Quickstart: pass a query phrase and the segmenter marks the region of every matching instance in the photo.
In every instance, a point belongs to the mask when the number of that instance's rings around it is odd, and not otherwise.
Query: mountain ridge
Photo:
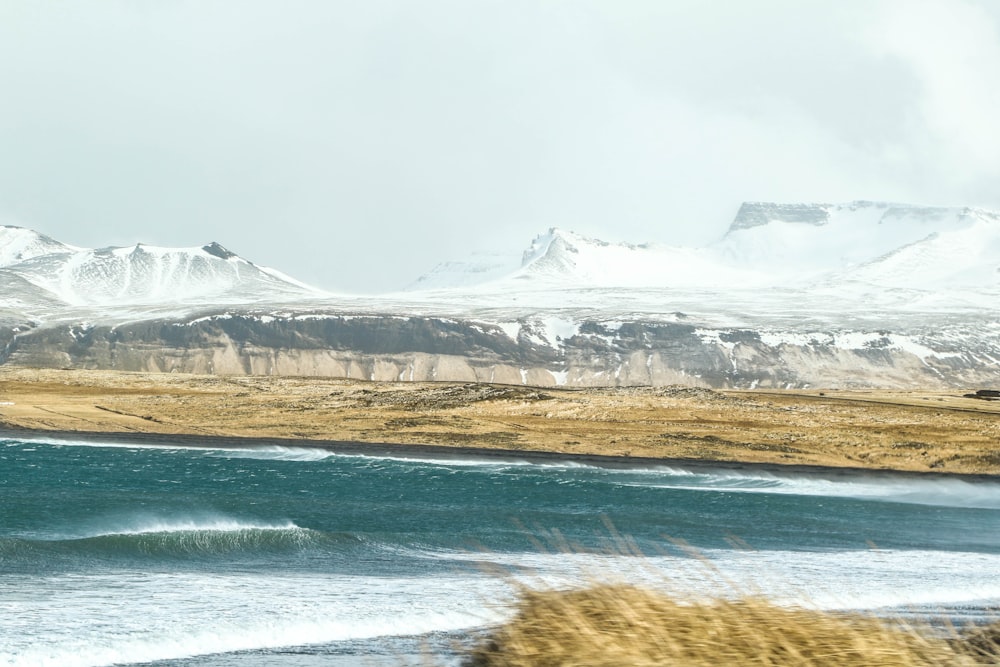
[[[875,267],[906,247],[937,246],[929,255],[948,268],[981,254],[967,252],[968,248],[1000,245],[1000,213],[968,207],[933,207],[881,202],[857,201],[844,204],[780,204],[744,202],[725,235],[714,243],[695,248],[653,243],[612,243],[555,227],[533,238],[517,266],[509,256],[505,270],[499,257],[493,256],[488,267],[471,260],[441,264],[410,287],[416,290],[433,285],[433,289],[496,285],[501,289],[510,282],[563,284],[567,287],[747,288],[754,289],[791,283],[837,283],[866,281],[889,288],[910,284],[898,269],[880,273]],[[974,271],[950,271],[954,287],[968,287],[989,282],[991,270],[981,268]],[[981,260],[1000,266],[992,253]],[[947,251],[948,242],[956,248],[950,255]],[[942,280],[949,271],[937,270]],[[967,281],[958,280],[962,274],[970,274]],[[863,274],[851,273],[864,266]]]
[[[94,250],[75,248],[29,231],[0,231],[0,362],[31,366],[232,374],[322,375],[392,381],[441,380],[580,386],[687,384],[727,388],[858,387],[1000,387],[1000,215],[985,210],[855,202],[847,204],[745,204],[723,238],[703,248],[607,242],[555,227],[535,237],[522,255],[474,255],[444,265],[411,291],[377,295],[333,295],[315,290],[276,270],[258,266],[214,242],[199,247],[174,249],[142,245]]]
[[[55,240],[48,236],[24,227],[8,225],[0,225],[0,268],[6,267],[37,256],[56,252],[78,250],[76,248]]]
[[[125,247],[81,248],[64,244],[32,230],[7,226],[0,228],[0,268],[45,291],[54,299],[69,306],[136,305],[154,305],[168,303],[202,302],[220,299],[226,302],[242,301],[250,303],[261,299],[315,296],[322,293],[275,270],[257,266],[214,241],[203,246],[186,248],[169,248],[140,243]]]

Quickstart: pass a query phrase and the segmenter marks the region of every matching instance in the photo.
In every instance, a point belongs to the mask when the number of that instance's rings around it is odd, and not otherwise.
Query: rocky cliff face
[[[691,323],[583,321],[574,335],[545,341],[531,321],[521,322],[518,331],[480,322],[423,317],[377,316],[318,316],[278,318],[256,314],[228,314],[185,321],[153,320],[117,326],[64,326],[5,333],[5,363],[29,366],[242,375],[247,374],[344,377],[381,381],[470,381],[543,386],[619,386],[687,384],[724,388],[783,387],[962,387],[1000,384],[1000,370],[961,350],[955,331],[942,332],[937,340],[884,332],[804,335],[737,329],[707,329]],[[1000,350],[982,349],[982,356],[1000,355]]]
[[[760,202],[745,202],[740,207],[730,227],[730,231],[745,229],[766,225],[775,222],[797,223],[815,225],[824,225],[830,220],[829,205],[819,204],[780,204]]]

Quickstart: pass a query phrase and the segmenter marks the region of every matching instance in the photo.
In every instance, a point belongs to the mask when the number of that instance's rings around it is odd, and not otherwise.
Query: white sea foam
[[[466,597],[472,581],[440,576],[430,580],[334,576],[277,576],[255,573],[239,577],[181,573],[151,574],[137,572],[130,575],[70,574],[37,582],[35,600],[15,599],[5,605],[9,612],[0,622],[0,665],[11,667],[88,667],[183,658],[203,654],[465,629],[500,619],[496,612],[484,608],[480,600]],[[496,595],[500,583],[484,581],[482,592]]]
[[[219,516],[221,517],[178,518],[161,519],[148,517],[137,517],[111,522],[105,530],[87,536],[96,537],[112,535],[133,535],[196,532],[234,532],[254,530],[305,530],[291,522],[259,522],[238,520]]]
[[[745,474],[724,472],[704,473],[671,469],[662,476],[652,473],[641,479],[622,479],[621,485],[692,490],[855,498],[879,501],[938,506],[991,509],[1000,509],[1000,482],[972,481],[956,478],[935,478],[888,476],[880,477],[863,473],[849,474],[833,479],[810,475],[790,475],[759,472]]]
[[[487,469],[532,468],[551,470],[591,470],[602,473],[607,481],[612,484],[653,488],[672,488],[699,491],[719,491],[814,496],[843,497],[912,504],[989,509],[1000,509],[1000,482],[970,481],[956,477],[922,477],[860,472],[838,472],[836,479],[819,473],[812,474],[759,471],[743,471],[688,469],[677,466],[655,466],[639,468],[614,468],[576,461],[473,458],[462,459],[371,455],[337,455],[338,457],[388,461],[448,467],[452,466]]]
[[[152,512],[133,512],[111,516],[101,516],[85,521],[75,523],[73,528],[33,533],[29,537],[46,541],[79,540],[115,536],[125,536],[187,534],[204,535],[208,533],[237,533],[253,531],[282,531],[300,534],[312,532],[289,521],[272,521],[235,517],[213,512],[202,511],[179,515],[165,515]]]
[[[336,452],[316,447],[292,447],[272,445],[273,446],[256,446],[245,448],[228,448],[211,450],[211,455],[225,458],[288,461],[318,461],[337,456]]]
[[[511,458],[478,458],[474,457],[462,458],[422,456],[344,453],[332,453],[333,457],[341,459],[350,459],[368,462],[389,462],[440,467],[498,468],[513,467],[527,467],[537,465],[530,461]]]
[[[501,621],[508,612],[494,604],[511,599],[515,580],[512,576],[493,578],[472,570],[467,574],[436,575],[431,578],[377,577],[323,574],[143,572],[76,573],[30,578],[18,574],[0,580],[0,598],[5,599],[5,614],[0,619],[0,665],[80,667],[182,658],[202,654],[467,629]],[[892,550],[807,552],[705,550],[702,559],[679,557],[632,557],[579,554],[494,554],[446,552],[441,557],[495,562],[511,572],[531,571],[515,579],[534,586],[576,586],[594,582],[594,574],[662,588],[669,593],[697,598],[762,593],[778,603],[825,609],[872,609],[914,605],[995,604],[1000,598],[1000,585],[991,574],[1000,568],[1000,554]]]
[[[449,552],[440,555],[451,560],[489,561],[511,572],[528,572],[514,576],[520,583],[536,587],[573,587],[591,584],[594,580],[643,584],[685,598],[700,599],[762,595],[779,604],[831,610],[954,605],[995,606],[1000,600],[1000,582],[991,574],[1000,568],[1000,554],[914,550],[763,551],[702,549],[692,558],[681,548],[676,556],[630,556],[571,553],[493,554]]]
[[[224,447],[213,447],[168,443],[130,443],[76,440],[41,437],[18,438],[7,445],[21,447],[27,443],[55,446],[130,449],[146,449],[172,451],[181,450],[202,452],[209,456],[221,458],[310,462],[331,459],[352,459],[368,461],[383,461],[440,466],[483,467],[533,466],[549,468],[585,468],[594,466],[568,461],[539,462],[513,458],[478,457],[473,456],[458,458],[443,455],[439,457],[380,454],[345,453],[318,447],[294,447],[274,445],[259,445]]]
[[[175,451],[181,450],[202,452],[209,456],[225,458],[236,458],[266,460],[304,461],[317,461],[341,455],[333,451],[315,447],[293,447],[274,445],[260,445],[223,447],[215,446],[189,445],[170,442],[154,443],[145,442],[137,443],[64,439],[43,437],[21,437],[9,442],[9,446],[18,446],[24,443],[42,444],[51,446],[82,447],[135,450],[141,449]],[[168,434],[165,439],[170,440]]]
[[[510,458],[478,458],[474,457],[462,458],[400,455],[347,453],[316,447],[252,446],[240,448],[222,448],[209,450],[214,457],[241,459],[311,462],[332,459],[341,459],[374,462],[384,461],[410,464],[436,466],[485,467],[530,466],[532,462]]]
[[[114,449],[139,449],[211,451],[210,449],[202,446],[167,443],[154,443],[138,442],[128,443],[124,442],[80,440],[69,438],[59,438],[43,436],[19,436],[15,439],[7,440],[7,446],[17,447],[27,443],[38,444],[60,447],[84,447]]]

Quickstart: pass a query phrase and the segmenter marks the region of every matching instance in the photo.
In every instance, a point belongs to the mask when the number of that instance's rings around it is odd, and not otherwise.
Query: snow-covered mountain
[[[151,306],[169,304],[200,305],[222,303],[251,303],[315,296],[321,293],[275,270],[257,266],[215,243],[193,248],[165,248],[140,244],[126,248],[85,249],[66,245],[33,231],[4,225],[0,231],[0,277],[6,283],[0,301],[17,299],[24,306],[33,299],[45,299],[49,308],[54,302],[72,306],[106,307]]]
[[[995,287],[999,284],[1000,214],[979,209],[928,207],[868,202],[855,202],[845,205],[822,205],[787,207],[764,204],[744,204],[726,236],[708,250],[730,264],[821,285],[855,281],[877,286],[933,289]]]
[[[73,252],[80,249],[59,242],[35,231],[15,226],[0,226],[0,268],[7,267],[39,256]]]
[[[610,243],[554,228],[534,239],[518,266],[510,259],[505,268],[495,256],[488,265],[472,261],[443,265],[431,273],[426,285],[439,289],[480,285],[497,281],[517,281],[553,287],[708,289],[742,290],[784,286],[827,287],[857,281],[871,286],[933,289],[996,287],[1000,282],[1000,214],[979,209],[928,207],[870,202],[855,202],[848,204],[781,205],[762,203],[744,203],[723,239],[702,248],[676,247],[653,243],[634,244]],[[426,287],[418,281],[412,288]]]
[[[28,230],[0,227],[0,363],[195,372],[325,375],[384,380],[450,380],[571,385],[695,384],[725,387],[1000,386],[1000,215],[986,210],[856,202],[845,204],[743,204],[723,238],[702,248],[604,242],[554,228],[534,239],[522,256],[477,255],[440,265],[403,292],[365,297],[321,294],[278,272],[256,266],[215,244],[182,250],[144,246],[91,250],[71,247]]]
[[[533,287],[675,287],[690,284],[704,285],[706,281],[721,282],[716,274],[724,269],[701,249],[673,247],[661,244],[645,243],[640,245],[613,243],[586,237],[564,229],[552,228],[533,239],[520,257],[500,255],[473,256],[463,262],[449,262],[439,265],[410,286],[410,290],[464,288],[495,283],[509,289],[508,281],[517,281],[524,287],[529,284]],[[735,273],[746,273],[736,269]]]
[[[752,271],[722,265],[701,249],[676,247],[649,243],[638,245],[608,242],[583,237],[574,233],[554,228],[536,238],[524,255],[521,268],[507,276],[509,280],[558,286],[683,288],[689,286],[721,285],[734,280],[759,280]]]

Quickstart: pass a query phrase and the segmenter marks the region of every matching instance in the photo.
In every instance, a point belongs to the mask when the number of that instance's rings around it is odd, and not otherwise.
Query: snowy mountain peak
[[[14,228],[0,228],[0,266],[64,303],[71,305],[111,306],[216,303],[249,303],[266,300],[278,301],[319,296],[320,292],[276,271],[256,266],[215,242],[200,247],[186,248],[159,247],[138,243],[133,246],[85,249],[68,246],[31,231]]]
[[[857,201],[844,204],[744,204],[726,237],[709,248],[727,265],[763,271],[785,283],[805,284],[820,281],[826,284],[849,282],[900,288],[937,289],[946,286],[996,285],[997,245],[1000,241],[1000,217],[996,213],[964,207],[932,207],[880,202]]]
[[[992,286],[1000,282],[997,266],[1000,256],[1000,213],[964,207],[933,207],[870,201],[856,201],[843,204],[785,204],[750,202],[742,204],[728,233],[715,244],[700,248],[647,244],[610,243],[554,227],[534,238],[522,255],[520,267],[503,256],[473,256],[465,260],[441,264],[414,284],[412,289],[447,289],[494,283],[512,288],[510,281],[531,282],[541,288],[638,288],[754,290],[769,287],[830,285],[862,282],[883,287],[931,289],[946,285],[951,287]]]
[[[226,260],[237,258],[239,256],[230,251],[217,242],[214,241],[202,247],[202,250],[215,257]]]
[[[600,267],[610,255],[629,255],[631,251],[649,247],[613,243],[586,237],[571,231],[553,227],[546,232],[535,237],[520,257],[501,253],[476,253],[463,260],[440,263],[409,286],[409,290],[432,290],[467,287],[508,279],[527,280],[544,279],[548,282],[568,282],[578,284],[603,276],[616,280],[607,273],[621,267],[616,264]]]
[[[601,254],[601,249],[611,248],[617,245],[604,241],[585,237],[570,231],[551,227],[548,232],[535,238],[522,256],[522,269],[519,277],[537,276],[554,277],[564,277],[579,276],[581,268],[587,273],[588,258]],[[633,247],[622,244],[622,248]]]
[[[526,267],[549,256],[577,252],[574,241],[578,238],[574,233],[553,227],[543,234],[536,236],[522,255],[522,267]]]
[[[584,236],[571,231],[558,228],[550,228],[547,233],[537,236],[523,254],[522,259],[522,268],[527,268],[533,266],[537,268],[554,268],[558,267],[569,268],[576,264],[576,256],[604,248],[615,248],[632,250],[648,248],[648,244],[638,245],[623,243],[614,243]]]
[[[539,280],[545,283],[570,287],[600,286],[605,287],[674,287],[700,281],[717,280],[718,272],[696,249],[645,243],[641,244],[615,243],[587,237],[569,231],[553,228],[547,233],[536,237],[524,255],[522,268],[511,277],[521,280]]]
[[[26,228],[14,226],[0,226],[0,267],[10,266],[26,260],[43,255],[62,252],[70,252],[78,249],[57,241],[47,236]]]

